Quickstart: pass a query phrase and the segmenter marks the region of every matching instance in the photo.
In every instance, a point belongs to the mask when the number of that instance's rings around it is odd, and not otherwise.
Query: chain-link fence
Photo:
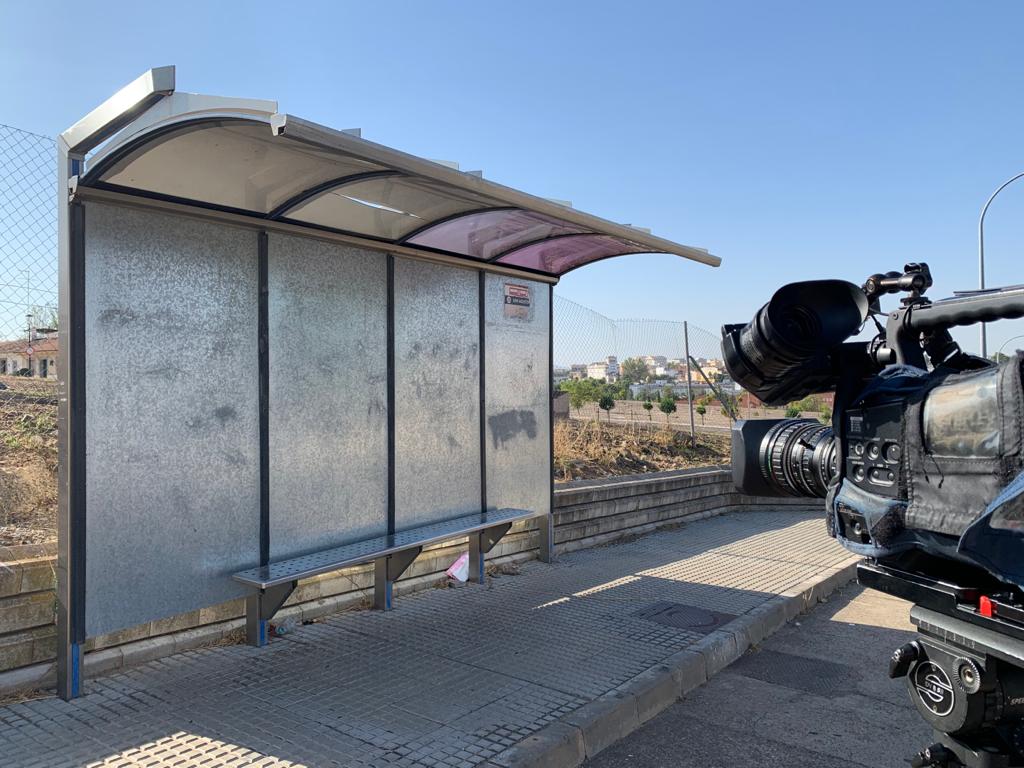
[[[56,511],[57,287],[58,279],[55,156],[54,140],[0,124],[0,237],[0,544],[36,543],[52,539]]]
[[[696,430],[723,432],[728,430],[731,420],[722,401],[739,417],[782,415],[766,409],[752,397],[736,391],[723,366],[719,334],[686,322],[643,319],[615,320],[556,294],[554,306],[554,357],[556,380],[599,379],[628,385],[619,387],[620,399],[604,414],[593,401],[568,409],[570,418],[592,419],[601,418],[611,422],[661,423],[683,430],[690,430],[690,397],[693,405],[693,425]],[[675,400],[676,411],[667,413],[661,412],[660,403],[667,395]],[[645,401],[653,401],[650,408],[645,407]]]

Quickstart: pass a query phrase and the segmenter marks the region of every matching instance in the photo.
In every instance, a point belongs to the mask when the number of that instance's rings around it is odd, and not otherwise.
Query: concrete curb
[[[771,599],[694,644],[635,677],[615,690],[587,704],[494,757],[483,768],[521,768],[575,768],[607,747],[623,738],[742,656],[749,648],[763,641],[791,620],[810,609],[833,592],[856,578],[856,561],[828,570]]]

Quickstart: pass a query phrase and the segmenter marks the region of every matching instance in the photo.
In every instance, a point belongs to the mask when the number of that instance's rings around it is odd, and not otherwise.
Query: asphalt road
[[[890,681],[885,671],[892,650],[914,636],[908,617],[910,603],[851,585],[747,654],[735,664],[617,744],[586,763],[587,768],[675,768],[681,765],[706,768],[857,768],[905,768],[911,755],[932,742],[930,731],[911,704],[903,681]]]

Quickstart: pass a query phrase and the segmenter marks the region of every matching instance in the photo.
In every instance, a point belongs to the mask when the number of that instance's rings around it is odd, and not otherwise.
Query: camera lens
[[[838,473],[835,442],[832,429],[816,421],[797,419],[780,420],[766,434],[760,446],[760,462],[762,475],[767,483],[784,494],[795,496],[824,497],[831,481]]]

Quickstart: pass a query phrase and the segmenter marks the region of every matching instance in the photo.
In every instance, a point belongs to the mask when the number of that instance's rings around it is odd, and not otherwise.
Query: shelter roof
[[[716,267],[721,261],[706,251],[659,238],[642,229],[620,224],[418,157],[363,139],[354,132],[335,130],[277,111],[277,103],[174,93],[174,67],[152,69],[62,135],[70,151],[84,154],[101,141],[107,142],[91,156],[77,186],[184,204],[345,235],[395,246],[558,277],[578,267],[611,257],[636,253],[668,253]]]

